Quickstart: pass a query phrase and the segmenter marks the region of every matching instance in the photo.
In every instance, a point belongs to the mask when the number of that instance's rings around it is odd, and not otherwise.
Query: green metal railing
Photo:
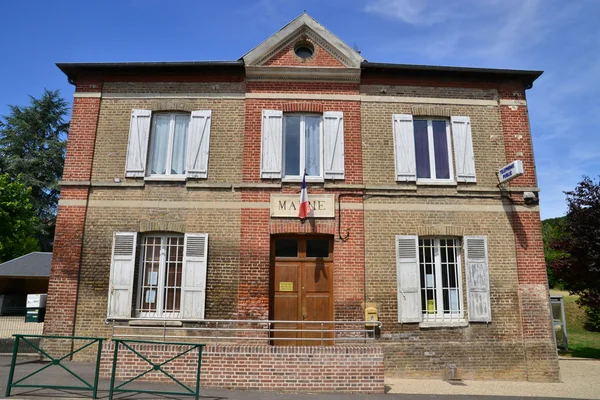
[[[69,390],[92,391],[92,398],[96,400],[97,396],[99,369],[101,356],[103,338],[88,337],[66,336],[39,335],[14,334],[15,339],[14,344],[11,364],[5,397],[9,397],[11,393],[11,388],[32,388],[55,389]],[[27,343],[44,356],[50,360],[46,365],[22,378],[13,383],[16,362],[19,348],[19,342],[22,341]],[[96,364],[93,383],[87,381],[78,375],[61,362],[69,359],[73,355],[91,346],[97,342],[97,353]],[[49,384],[26,384],[20,383],[27,379],[55,365],[60,367],[84,384],[84,386],[51,385]],[[89,342],[73,350],[69,353],[59,358],[51,356],[49,353],[41,349],[38,344],[26,338],[45,339],[85,340]]]
[[[202,351],[205,344],[186,343],[174,342],[164,342],[137,340],[133,340],[113,339],[114,345],[114,352],[109,393],[109,400],[113,400],[113,394],[117,392],[126,393],[139,393],[168,395],[191,396],[198,400],[200,391],[200,378]],[[118,357],[119,345],[121,344],[136,355],[136,356],[149,364],[150,368],[145,371],[115,387],[115,379]],[[195,390],[187,386],[163,369],[166,364],[186,354],[191,352],[196,349],[198,350],[197,368],[195,381],[196,385]],[[126,385],[140,378],[153,371],[161,372],[185,390],[181,392],[130,389],[122,388]],[[184,346],[189,347],[187,350],[181,352],[167,360],[159,363],[155,363],[135,349],[129,344],[143,344]]]

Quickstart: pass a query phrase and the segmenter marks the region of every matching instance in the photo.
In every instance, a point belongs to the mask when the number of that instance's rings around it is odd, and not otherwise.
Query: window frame
[[[188,141],[191,118],[191,113],[181,112],[152,112],[152,120],[150,128],[147,161],[145,180],[185,180],[187,171],[187,161]],[[156,133],[157,116],[170,116],[169,127],[169,134],[165,166],[165,174],[151,174],[153,160],[152,156],[154,149],[154,143],[153,139]],[[173,158],[173,148],[175,133],[175,124],[176,116],[187,116],[188,120],[184,152],[184,158],[183,162],[184,170],[182,174],[175,174],[171,173]]]
[[[323,114],[315,113],[283,113],[283,117],[282,164],[282,182],[302,182],[303,178],[303,172],[305,168],[306,143],[305,124],[305,117],[308,116],[312,117],[319,116],[319,147],[320,169],[319,175],[306,176],[306,182],[324,182],[324,156],[323,152],[324,130]],[[301,116],[300,127],[300,175],[286,175],[286,119],[291,116]]]
[[[158,233],[154,234],[150,233],[140,237],[138,268],[137,272],[138,276],[135,314],[136,318],[154,319],[155,318],[178,319],[182,316],[183,298],[183,278],[185,258],[185,235],[173,233]],[[183,241],[181,250],[182,254],[181,265],[181,272],[182,276],[180,288],[180,303],[178,312],[170,312],[164,310],[165,297],[164,293],[166,285],[165,281],[167,272],[166,250],[168,246],[168,238],[178,238]],[[156,290],[156,311],[142,311],[144,286],[143,284],[145,256],[145,240],[148,238],[160,238],[161,242]]]
[[[454,165],[452,139],[450,122],[448,119],[431,117],[417,117],[413,116],[413,145],[416,138],[415,134],[414,121],[426,121],[427,123],[429,163],[430,178],[419,178],[417,168],[418,162],[417,158],[416,145],[415,146],[415,174],[417,184],[456,184],[456,179],[454,169]],[[433,121],[441,121],[445,122],[449,170],[450,179],[438,179],[436,176],[435,151],[433,133]]]
[[[421,258],[421,240],[432,240],[434,252],[433,263],[435,270],[435,298],[436,304],[442,304],[441,309],[436,307],[436,313],[431,313],[427,312],[426,305],[421,304],[422,312],[422,323],[426,324],[431,323],[436,323],[447,324],[465,322],[465,312],[463,282],[463,268],[462,261],[463,241],[460,237],[428,236],[419,236],[417,243],[419,255],[419,278],[421,275],[421,263],[425,262]],[[459,309],[457,313],[444,313],[443,304],[443,289],[440,240],[453,240],[455,249],[457,247],[455,264],[457,269],[456,277],[458,293],[458,303]],[[428,289],[420,284],[419,290],[422,292]]]

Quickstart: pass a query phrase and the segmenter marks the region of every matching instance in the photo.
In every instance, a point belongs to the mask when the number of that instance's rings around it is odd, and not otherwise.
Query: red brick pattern
[[[238,389],[253,389],[294,392],[333,392],[379,394],[384,393],[384,369],[382,348],[373,346],[305,347],[250,346],[222,345],[209,345],[204,348],[200,378],[202,386]],[[188,385],[195,385],[197,358],[197,352],[193,351],[164,366],[166,371]],[[119,359],[116,375],[117,380],[130,379],[147,369],[150,365],[122,347],[119,350]],[[151,359],[154,363],[165,361],[186,349],[185,346],[147,345],[134,345],[135,349]],[[114,347],[114,342],[104,343],[100,373],[102,377],[110,377]],[[149,381],[172,382],[165,375],[152,371],[142,379]]]
[[[83,231],[86,207],[59,206],[56,225],[51,274],[49,282],[47,305],[47,309],[52,311],[46,315],[44,327],[44,334],[61,335],[72,335],[77,297],[78,275],[81,258],[81,251],[83,240]],[[82,195],[88,189],[79,189],[77,196]],[[68,190],[62,190],[65,195]]]
[[[295,43],[290,44],[264,63],[265,66],[293,66],[316,67],[345,67],[341,62],[320,46],[309,39],[305,41],[312,45],[314,49],[313,55],[311,57],[304,59],[295,55]]]
[[[100,98],[75,98],[73,104],[72,111],[63,176],[63,181],[90,181],[95,138],[100,108]]]
[[[529,118],[526,106],[509,106],[501,105],[500,108],[506,153],[507,163],[517,160],[521,160],[523,164],[524,174],[510,182],[510,186],[519,187],[534,187],[537,185],[532,143],[529,125]],[[522,99],[524,99],[524,93]]]

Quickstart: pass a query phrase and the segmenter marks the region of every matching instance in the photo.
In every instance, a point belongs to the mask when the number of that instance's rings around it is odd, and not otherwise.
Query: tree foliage
[[[30,200],[30,195],[31,189],[27,188],[18,179],[12,180],[6,173],[0,176],[0,263],[33,251],[39,250],[39,245],[35,235],[36,227],[38,223],[34,208]]]
[[[552,263],[564,255],[564,251],[556,249],[551,246],[553,242],[562,238],[566,217],[559,217],[543,220],[542,223],[542,232],[544,247],[545,262],[547,267],[549,286],[553,288],[557,287],[562,288],[563,284],[554,274],[551,267]]]
[[[31,189],[31,199],[33,207],[38,218],[35,234],[44,250],[50,250],[53,237],[59,192],[58,182],[62,176],[68,128],[68,123],[65,119],[68,111],[68,105],[60,96],[58,91],[45,90],[40,98],[30,97],[30,104],[26,106],[10,106],[10,114],[0,119],[0,173],[8,174],[11,180],[15,180],[19,174],[22,183]]]
[[[568,211],[561,236],[552,243],[552,249],[563,253],[551,262],[553,274],[564,283],[565,288],[572,293],[580,296],[579,303],[588,309],[588,316],[595,314],[599,316],[600,304],[600,181],[585,177],[574,190],[566,193],[568,206]],[[593,325],[595,321],[590,321]]]

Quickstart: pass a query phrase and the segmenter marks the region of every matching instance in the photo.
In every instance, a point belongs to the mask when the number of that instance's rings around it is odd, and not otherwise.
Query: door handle
[[[306,320],[307,316],[308,315],[304,314],[303,313],[302,318],[303,321]]]

